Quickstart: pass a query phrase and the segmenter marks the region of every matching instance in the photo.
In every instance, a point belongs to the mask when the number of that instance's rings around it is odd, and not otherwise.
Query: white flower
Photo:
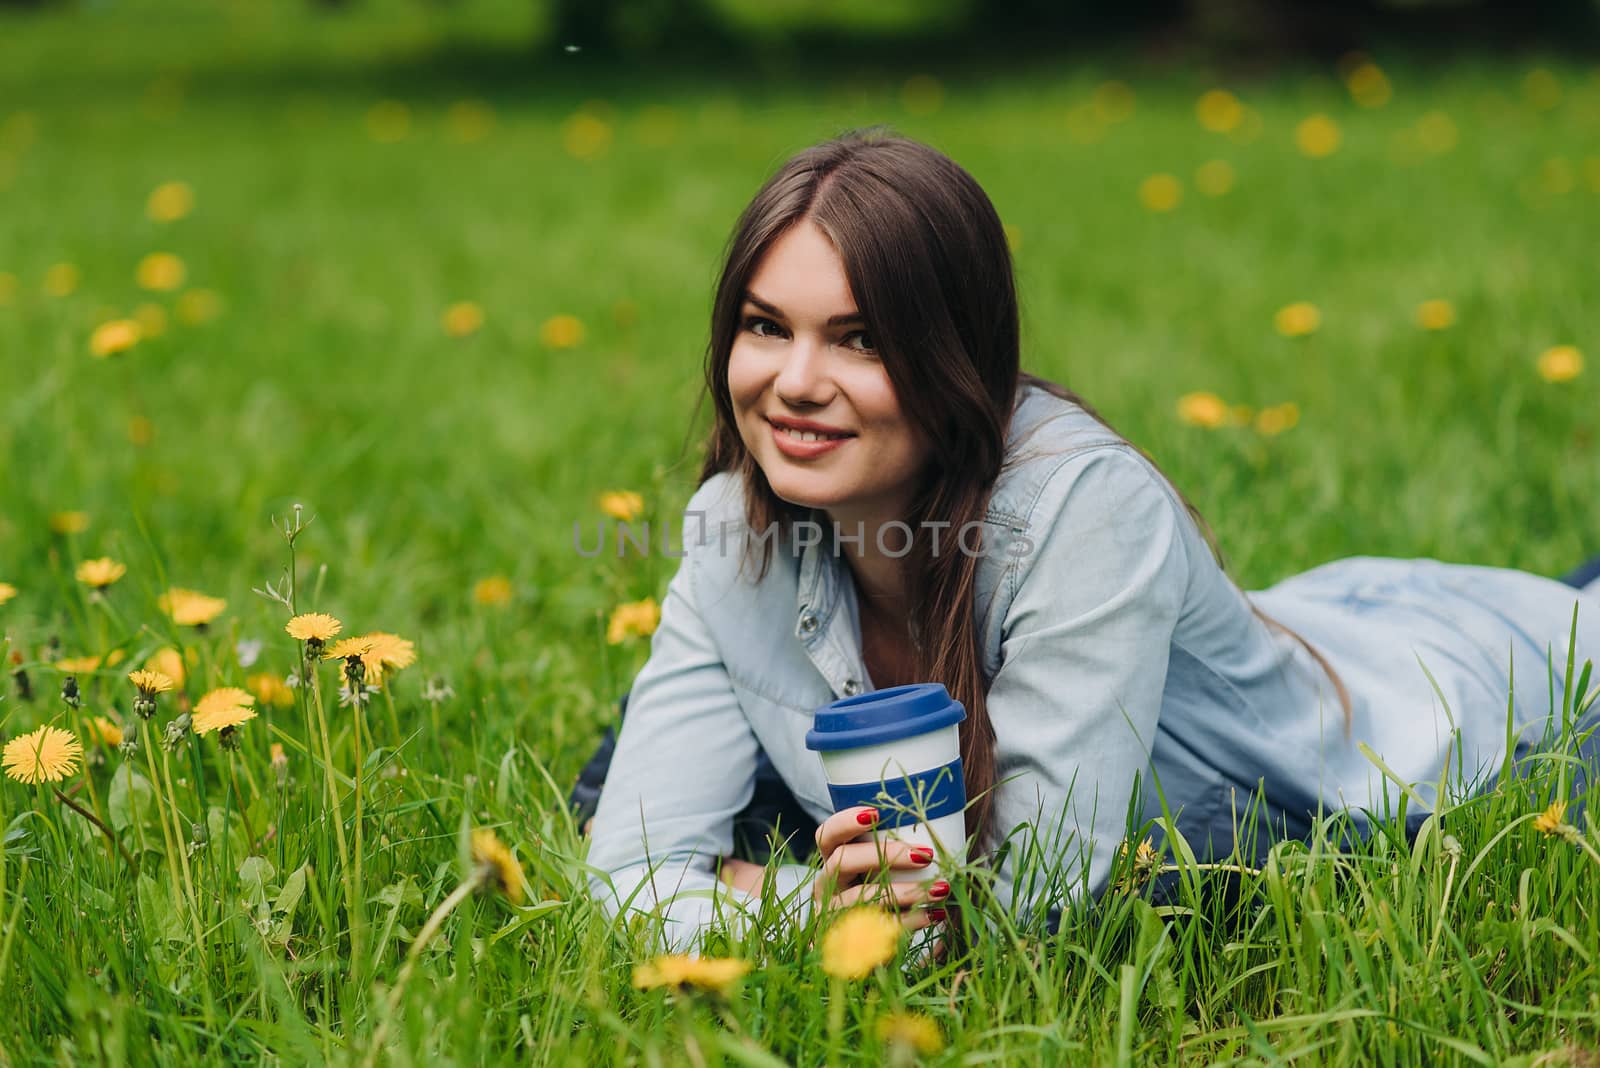
[[[236,655],[240,667],[247,669],[254,665],[258,659],[264,647],[263,641],[258,639],[241,639],[236,644]]]

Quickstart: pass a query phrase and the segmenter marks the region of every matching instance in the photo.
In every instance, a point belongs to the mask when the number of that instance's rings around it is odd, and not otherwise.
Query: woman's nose
[[[797,340],[790,348],[774,385],[776,391],[781,398],[796,405],[807,404],[825,405],[833,396],[835,389],[828,371],[825,344]]]

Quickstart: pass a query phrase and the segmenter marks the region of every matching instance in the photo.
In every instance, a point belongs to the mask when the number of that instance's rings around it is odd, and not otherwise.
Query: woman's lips
[[[775,424],[771,424],[771,430],[776,447],[786,456],[795,459],[809,459],[821,456],[853,440],[853,436],[821,439],[808,442],[792,435]]]

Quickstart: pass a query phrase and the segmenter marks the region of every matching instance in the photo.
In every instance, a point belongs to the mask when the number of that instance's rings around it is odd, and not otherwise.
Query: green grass
[[[1465,804],[1412,846],[1393,828],[1355,849],[1287,842],[1235,898],[1216,892],[1220,874],[1191,871],[1172,902],[1111,894],[1052,938],[1019,931],[943,967],[890,968],[852,987],[835,1035],[812,932],[781,926],[731,951],[756,967],[727,1001],[632,990],[642,936],[611,930],[583,894],[582,843],[562,811],[564,792],[649,648],[604,642],[612,607],[664,591],[671,559],[578,559],[572,524],[593,532],[600,490],[638,489],[655,519],[674,516],[692,490],[707,413],[694,408],[716,259],[741,206],[785,155],[847,126],[882,121],[943,148],[977,176],[1017,235],[1027,368],[1072,385],[1156,459],[1214,525],[1235,577],[1248,590],[1346,554],[1425,556],[1559,574],[1600,549],[1596,371],[1549,384],[1534,369],[1540,352],[1569,343],[1597,358],[1593,258],[1600,227],[1600,73],[1560,58],[1379,56],[1395,90],[1384,108],[1357,108],[1331,70],[1289,65],[1245,78],[1140,61],[1124,49],[1079,58],[867,59],[728,57],[726,67],[614,66],[585,55],[522,54],[541,23],[532,5],[371,3],[323,17],[304,5],[112,5],[0,16],[0,272],[15,277],[0,318],[0,578],[20,590],[0,611],[6,656],[32,680],[31,703],[8,682],[0,723],[8,738],[66,715],[57,658],[122,650],[125,663],[81,678],[87,714],[130,715],[125,667],[180,639],[197,652],[187,694],[294,667],[283,607],[251,591],[281,581],[289,558],[278,528],[297,502],[317,518],[296,542],[298,605],[415,639],[419,658],[371,708],[358,748],[350,713],[328,711],[345,831],[354,846],[354,761],[365,752],[360,885],[324,815],[325,771],[305,705],[270,710],[243,729],[239,791],[267,865],[251,860],[226,765],[211,739],[170,754],[181,832],[205,815],[210,839],[189,861],[199,914],[180,910],[143,753],[92,767],[75,799],[104,813],[142,869],[135,877],[88,823],[36,788],[0,785],[0,1063],[188,1063],[194,1060],[360,1061],[385,1025],[388,1063],[876,1063],[875,1019],[893,1007],[934,1014],[950,1042],[941,1063],[1459,1061],[1595,1057],[1600,1044],[1600,879],[1585,852],[1528,825],[1558,786],[1545,778]],[[96,324],[178,296],[140,292],[133,271],[148,252],[174,252],[223,311],[102,361],[88,355]],[[443,922],[389,1017],[384,1008],[414,938],[461,878],[460,833],[492,825],[523,859],[536,906],[472,897]],[[1281,436],[1182,425],[1176,399],[1198,389],[1256,408],[1295,401],[1301,421]],[[229,609],[207,634],[175,633],[155,605],[167,583],[226,596]],[[1261,115],[1260,136],[1245,143],[1197,124],[1195,97],[1225,83]],[[128,563],[128,576],[97,604],[71,578],[77,560],[105,554]],[[1294,125],[1320,110],[1340,123],[1340,150],[1320,160],[1295,152]],[[175,178],[194,186],[194,213],[169,225],[145,217],[149,191]],[[1109,125],[1089,122],[1096,87],[1111,78],[1133,86],[1133,114]],[[562,133],[581,107],[610,131],[602,154],[574,158]],[[1295,341],[1273,332],[1273,313],[1299,299],[1320,307],[1321,329]],[[477,142],[453,138],[449,109],[461,99],[487,103],[495,125]],[[408,105],[408,135],[385,144],[368,136],[369,109],[384,99]],[[1178,176],[1185,196],[1170,214],[1141,208],[1138,185],[1155,172]],[[1412,151],[1418,119],[1444,111],[1460,136],[1444,154]],[[439,318],[458,299],[484,307],[483,330],[454,340]],[[1196,192],[1196,167],[1226,159],[1238,181],[1220,198]],[[916,73],[939,79],[941,106],[908,111],[901,86]],[[550,348],[540,327],[562,313],[585,324],[581,345]],[[1451,300],[1457,325],[1429,334],[1413,317],[1426,298]],[[1553,107],[1529,101],[1523,79],[1542,66],[1563,89]],[[512,580],[509,605],[478,606],[473,583],[499,573]],[[82,275],[70,296],[45,296],[45,271],[66,261]],[[50,514],[88,512],[84,533],[52,535]],[[265,641],[257,666],[238,666],[236,641]],[[285,787],[267,762],[271,743],[287,750]],[[436,704],[421,695],[435,676],[455,691]]]

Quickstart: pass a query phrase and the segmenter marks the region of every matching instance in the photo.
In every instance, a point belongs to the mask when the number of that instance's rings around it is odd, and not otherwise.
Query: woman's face
[[[870,537],[875,524],[904,517],[919,472],[929,452],[918,431],[905,417],[852,294],[841,258],[824,232],[808,218],[792,226],[773,243],[749,279],[728,369],[731,398],[740,436],[779,497],[795,504],[825,509],[844,534],[855,535],[855,522],[863,521]],[[783,423],[819,426],[829,431],[811,442],[779,428]]]

